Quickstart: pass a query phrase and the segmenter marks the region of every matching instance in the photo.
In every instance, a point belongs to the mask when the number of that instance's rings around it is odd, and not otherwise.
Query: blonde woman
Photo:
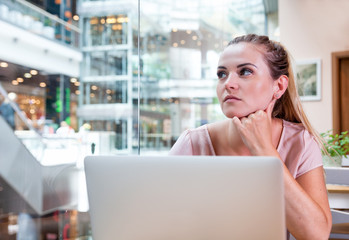
[[[217,73],[218,79],[216,92],[223,112],[228,119],[220,122],[204,125],[198,128],[185,131],[180,137],[170,151],[171,155],[231,155],[276,156],[284,165],[285,202],[286,206],[286,223],[288,231],[297,239],[328,239],[331,227],[331,216],[323,173],[322,160],[320,148],[321,141],[318,135],[311,126],[304,113],[296,90],[295,83],[288,54],[285,48],[278,43],[270,40],[267,36],[261,36],[251,34],[235,38],[230,42],[221,55],[218,64]]]

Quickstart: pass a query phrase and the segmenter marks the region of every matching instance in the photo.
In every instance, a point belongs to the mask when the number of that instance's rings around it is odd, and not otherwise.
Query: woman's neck
[[[216,155],[233,156],[242,156],[251,155],[251,153],[243,142],[235,127],[232,123],[231,119],[228,119],[217,123],[209,124],[208,129],[209,133]]]
[[[236,153],[233,155],[246,156],[251,155],[250,151],[249,150],[244,143],[237,130],[235,126],[232,121],[232,120],[229,119],[226,124],[227,124],[225,135],[226,141],[230,150],[233,152],[231,153]]]

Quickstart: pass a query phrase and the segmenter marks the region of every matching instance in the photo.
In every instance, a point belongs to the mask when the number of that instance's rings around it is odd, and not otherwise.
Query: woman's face
[[[268,67],[264,59],[263,53],[264,49],[262,47],[247,43],[239,43],[228,46],[223,52],[220,57],[217,70],[218,82],[216,90],[217,94],[223,113],[229,118],[236,116],[240,118],[246,116],[259,110],[265,110],[272,99],[276,83],[270,75]]]

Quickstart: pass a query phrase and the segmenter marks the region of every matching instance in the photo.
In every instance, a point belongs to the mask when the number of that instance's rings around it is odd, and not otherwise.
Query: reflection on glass
[[[85,18],[85,33],[89,33],[89,37],[85,39],[84,46],[93,46],[110,45],[123,44],[127,44],[127,39],[128,29],[127,25],[129,21],[128,16],[122,14],[120,15],[113,15],[98,17]]]
[[[123,103],[127,103],[127,82],[125,81],[110,81],[108,82],[93,82],[85,83],[84,86],[84,97],[85,95],[84,103],[87,104],[104,104]]]
[[[175,0],[168,4],[163,1],[159,5],[149,0],[143,0],[141,8],[141,42],[140,46],[141,78],[141,147],[141,153],[146,154],[167,152],[178,137],[184,130],[222,119],[224,116],[221,112],[215,93],[216,81],[216,71],[219,54],[233,37],[247,33],[265,33],[265,14],[262,0],[221,0],[217,1],[203,0],[188,1],[180,0]]]
[[[116,123],[120,123],[121,134],[125,134],[116,141],[127,141],[129,153],[138,145],[134,138],[137,134],[136,104],[138,100],[138,87],[140,87],[140,141],[142,153],[166,153],[184,130],[219,120],[223,118],[215,93],[216,79],[216,67],[220,53],[233,37],[248,33],[266,34],[266,27],[273,19],[266,19],[267,14],[262,0],[220,0],[216,1],[206,0],[186,1],[182,0],[166,1],[141,0],[140,19],[140,32],[138,33],[138,20],[133,10],[139,1],[132,1],[124,5],[115,13],[111,11],[105,12],[100,9],[97,1],[84,1],[90,4],[85,16],[81,13],[80,18],[83,24],[83,39],[84,67],[79,91],[81,103],[80,110],[80,125],[87,120],[96,125],[108,127],[116,131]],[[116,6],[119,2],[107,1],[105,6]],[[140,86],[138,86],[138,76],[140,76]],[[94,13],[93,6],[97,9]],[[278,23],[272,23],[274,27]]]
[[[89,59],[90,67],[86,69],[86,75],[91,76],[99,76],[122,75],[127,75],[127,51],[123,50],[121,51],[94,51],[90,53],[87,57]]]
[[[100,8],[100,2],[89,1],[85,8],[86,14],[80,14],[80,20],[83,24],[83,45],[82,49],[84,56],[82,74],[79,89],[79,93],[80,105],[78,111],[80,126],[86,123],[91,125],[90,132],[94,132],[104,136],[103,139],[109,139],[102,144],[108,147],[101,147],[110,151],[106,154],[115,153],[132,153],[137,146],[137,141],[132,140],[136,137],[137,129],[137,118],[136,114],[137,105],[134,105],[134,99],[138,96],[132,95],[133,91],[137,86],[134,78],[133,67],[138,60],[133,58],[133,53],[137,53],[137,15],[135,11],[138,4],[137,0],[133,0],[122,3],[114,1],[103,2],[105,9]],[[86,4],[82,2],[82,10]],[[95,146],[102,146],[101,142]],[[95,153],[101,153],[101,149]]]

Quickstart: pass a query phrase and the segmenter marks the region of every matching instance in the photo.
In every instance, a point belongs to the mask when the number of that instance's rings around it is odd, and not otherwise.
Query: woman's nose
[[[228,88],[231,89],[238,89],[239,87],[237,80],[237,78],[231,75],[229,75],[225,82],[225,86],[228,90]]]

